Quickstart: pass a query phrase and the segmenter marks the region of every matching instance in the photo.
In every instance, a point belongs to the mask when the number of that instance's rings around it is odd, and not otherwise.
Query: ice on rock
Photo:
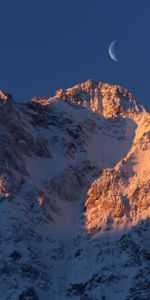
[[[150,257],[149,253],[150,245],[149,232],[150,224],[150,114],[136,100],[129,91],[119,86],[89,80],[70,88],[57,90],[55,96],[51,98],[44,98],[36,97],[24,103],[15,103],[7,93],[0,91],[0,216],[1,221],[0,232],[0,299],[19,300],[23,299],[46,300],[82,300],[105,300],[150,299]]]

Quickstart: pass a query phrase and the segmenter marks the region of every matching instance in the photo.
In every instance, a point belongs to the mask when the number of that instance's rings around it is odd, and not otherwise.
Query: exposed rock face
[[[131,93],[117,85],[113,86],[108,84],[104,84],[101,82],[97,83],[92,80],[88,80],[87,82],[80,84],[76,85],[75,87],[64,90],[60,89],[56,91],[56,97],[70,100],[77,104],[78,104],[84,107],[88,107],[94,112],[98,112],[106,118],[114,118],[118,115],[123,115],[121,114],[130,115],[131,113],[135,113],[141,110],[143,108],[137,104],[134,98]]]
[[[150,187],[150,114],[134,98],[128,91],[120,87],[89,80],[87,82],[79,84],[72,88],[57,90],[55,96],[50,99],[35,97],[31,100],[21,104],[15,103],[11,96],[4,92],[0,92],[0,193],[1,217],[0,239],[1,243],[0,254],[0,299],[19,300],[23,299],[68,300],[104,300],[150,299]]]
[[[105,169],[102,174],[92,185],[88,192],[88,196],[85,204],[87,208],[86,216],[87,218],[86,224],[89,229],[95,232],[103,229],[107,230],[120,228],[120,226],[126,226],[130,227],[138,223],[142,219],[146,219],[150,217],[150,175],[149,164],[150,150],[149,146],[150,140],[149,136],[150,130],[150,115],[145,115],[143,124],[137,128],[135,137],[131,148],[126,157],[119,162],[114,168]]]

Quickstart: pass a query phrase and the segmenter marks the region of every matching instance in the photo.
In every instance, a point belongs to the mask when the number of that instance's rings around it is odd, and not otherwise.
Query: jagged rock
[[[54,97],[50,98],[35,97],[24,103],[15,103],[10,95],[4,92],[0,92],[0,215],[1,222],[0,231],[0,299],[36,300],[40,299],[83,300],[150,299],[149,283],[150,279],[150,239],[149,234],[150,218],[150,114],[135,99],[128,91],[118,86],[89,80],[68,89],[58,89]]]

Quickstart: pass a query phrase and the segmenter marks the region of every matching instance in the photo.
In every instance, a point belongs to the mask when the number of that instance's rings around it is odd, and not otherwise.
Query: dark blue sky
[[[1,76],[0,88],[12,93],[16,100],[21,100],[30,98],[35,95],[40,96],[52,96],[57,88],[65,88],[70,87],[77,83],[85,81],[88,79],[119,84],[128,89],[141,101],[145,104],[150,107],[150,78],[149,74],[150,66],[150,0],[43,0],[28,0],[24,1],[16,0],[0,0],[0,7],[1,12],[0,23],[0,66]],[[112,61],[108,55],[108,46],[113,39],[117,40],[116,47],[116,52],[119,59],[119,64]]]

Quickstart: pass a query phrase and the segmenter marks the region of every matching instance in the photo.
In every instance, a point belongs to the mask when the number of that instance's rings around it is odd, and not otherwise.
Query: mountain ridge
[[[11,96],[1,90],[0,95],[0,198],[2,223],[0,233],[1,246],[0,255],[0,273],[1,299],[36,300],[44,299],[105,300],[150,299],[149,285],[150,281],[149,249],[150,243],[149,235],[150,203],[150,115],[142,105],[136,102],[135,98],[126,90],[117,85],[113,86],[88,80],[71,88],[57,90],[55,96],[50,98],[44,98],[36,97],[23,103],[16,103]]]

